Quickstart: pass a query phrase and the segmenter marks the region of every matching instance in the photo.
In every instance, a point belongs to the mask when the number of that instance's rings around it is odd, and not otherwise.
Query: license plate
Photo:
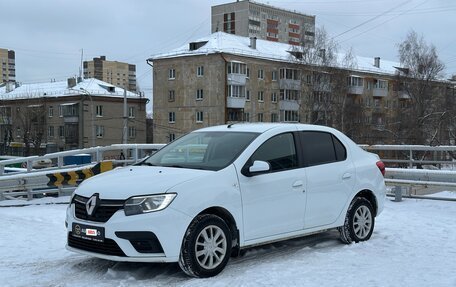
[[[77,223],[73,223],[72,226],[72,233],[73,237],[80,238],[86,240],[100,242],[104,242],[105,235],[104,228],[102,227],[91,226]]]

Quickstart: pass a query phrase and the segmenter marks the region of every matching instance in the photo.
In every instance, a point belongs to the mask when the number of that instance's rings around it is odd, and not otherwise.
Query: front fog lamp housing
[[[125,215],[127,216],[146,213],[150,212],[159,211],[165,209],[173,200],[177,194],[173,193],[167,194],[162,194],[146,196],[133,197],[129,199],[125,202],[124,209]]]

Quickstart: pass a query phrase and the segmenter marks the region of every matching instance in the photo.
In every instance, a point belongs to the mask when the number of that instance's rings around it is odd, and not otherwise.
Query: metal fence
[[[56,194],[60,195],[71,193],[76,186],[61,186],[54,188],[50,188],[45,185],[42,176],[49,172],[75,169],[96,164],[105,160],[110,160],[116,165],[126,165],[134,163],[164,146],[164,144],[118,144],[104,147],[97,147],[53,153],[42,156],[34,156],[0,161],[0,200],[26,196],[29,200],[38,194]],[[438,187],[447,190],[456,190],[456,161],[454,157],[456,153],[456,146],[428,146],[406,145],[361,145],[362,149],[379,154],[383,162],[387,165],[385,181],[390,188],[390,194],[398,198],[404,196],[421,196],[412,190],[417,187]],[[81,155],[82,154],[90,155],[90,163],[78,165],[65,165],[65,158],[69,156]],[[52,162],[51,166],[38,170],[32,169],[34,162],[46,160]],[[5,173],[7,166],[20,163],[26,167],[20,171],[16,170],[12,173]]]

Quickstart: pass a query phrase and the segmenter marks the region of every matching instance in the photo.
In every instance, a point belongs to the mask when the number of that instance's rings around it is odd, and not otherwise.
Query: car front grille
[[[75,205],[75,214],[76,218],[84,220],[99,222],[107,222],[116,211],[123,209],[124,205],[124,200],[100,200],[100,204],[92,215],[87,214],[86,207],[86,203],[89,199],[89,198],[77,195],[75,195],[72,201]]]
[[[100,242],[92,241],[74,237],[70,231],[68,234],[68,246],[78,249],[87,251],[91,252],[114,256],[126,257],[125,253],[122,251],[115,241],[107,238],[104,239],[104,242]]]

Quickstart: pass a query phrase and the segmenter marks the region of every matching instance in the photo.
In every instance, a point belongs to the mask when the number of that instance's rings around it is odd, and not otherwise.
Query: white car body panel
[[[113,256],[82,250],[67,246],[69,250],[106,259],[119,261],[158,262],[177,262],[185,233],[192,220],[199,214],[210,207],[222,209],[231,215],[235,222],[239,235],[238,243],[241,248],[309,234],[343,225],[348,206],[356,194],[365,190],[371,191],[375,195],[377,204],[377,216],[382,211],[386,192],[383,177],[375,163],[377,159],[375,155],[365,152],[340,132],[326,127],[296,124],[269,124],[247,125],[239,124],[231,127],[223,126],[207,128],[199,131],[240,131],[261,132],[230,165],[217,171],[154,166],[134,166],[117,169],[91,178],[78,187],[74,194],[87,197],[99,192],[101,199],[124,200],[134,196],[168,193],[178,194],[168,207],[160,211],[146,213],[138,215],[126,216],[123,210],[119,210],[105,223],[81,220],[75,217],[74,204],[69,205],[67,213],[68,232],[72,231],[73,222],[105,228],[105,237],[115,241],[128,257]],[[266,140],[275,135],[286,132],[295,132],[299,130],[325,131],[334,134],[347,148],[347,160],[313,167],[304,167],[283,171],[248,177],[241,174],[241,169],[256,149]],[[163,248],[162,254],[138,253],[128,240],[116,237],[115,231],[150,231],[156,235]]]

